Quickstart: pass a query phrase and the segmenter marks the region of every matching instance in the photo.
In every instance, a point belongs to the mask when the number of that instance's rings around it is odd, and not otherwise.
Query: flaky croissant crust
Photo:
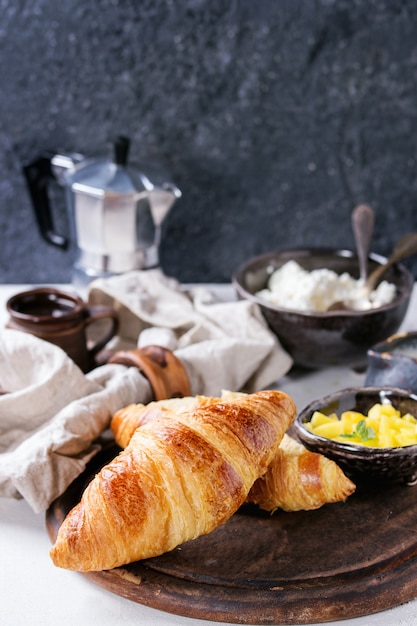
[[[285,434],[265,474],[254,483],[247,497],[247,502],[255,504],[267,511],[273,512],[279,509],[289,512],[315,509],[327,504],[343,501],[353,494],[356,488],[354,484],[336,463],[322,455],[307,450],[302,444]],[[116,441],[121,447],[125,447],[138,427],[171,411],[182,412],[201,406],[207,406],[220,400],[203,396],[192,397],[169,399],[150,403],[146,405],[130,405],[117,412],[113,417],[111,424],[112,431]],[[245,394],[223,391],[222,399],[233,399]]]
[[[279,509],[289,512],[304,510],[313,510],[327,504],[343,501],[353,494],[356,488],[355,484],[349,479],[335,462],[320,454],[309,451],[302,445],[286,434],[281,442],[279,448],[266,473],[254,483],[248,495],[247,502],[256,504],[262,509],[272,512]]]
[[[229,401],[218,401],[183,412],[169,412],[136,429],[127,447],[95,477],[86,489],[79,504],[70,512],[59,529],[57,539],[51,550],[51,557],[56,566],[83,571],[108,569],[134,561],[159,555],[170,550],[184,542],[210,532],[226,521],[245,501],[254,482],[265,473],[276,453],[281,439],[295,417],[295,405],[290,397],[279,391],[263,391],[251,395],[238,397]]]

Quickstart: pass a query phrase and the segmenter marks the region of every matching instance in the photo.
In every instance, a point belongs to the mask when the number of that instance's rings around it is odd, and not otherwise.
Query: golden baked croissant
[[[282,440],[279,447],[264,476],[255,482],[248,495],[247,502],[257,504],[261,509],[272,512],[278,509],[287,511],[310,510],[318,508],[325,504],[343,501],[355,491],[355,485],[335,462],[322,455],[309,451],[302,445],[286,434]],[[126,447],[134,431],[143,424],[160,416],[170,410],[185,411],[192,407],[207,405],[219,399],[200,396],[192,397],[168,399],[144,405],[130,405],[119,411],[112,417],[111,428],[116,441],[122,447]],[[237,392],[223,391],[222,398],[230,400],[245,395]]]
[[[215,398],[202,396],[173,398],[151,402],[148,404],[131,404],[121,409],[114,414],[111,420],[110,426],[116,442],[122,448],[126,447],[137,428],[164,415],[192,410],[198,407],[207,405],[220,400],[220,398]]]
[[[112,417],[110,425],[112,432],[116,442],[120,447],[125,448],[128,444],[133,434],[137,428],[165,414],[182,412],[211,404],[223,400],[231,401],[239,397],[246,396],[244,392],[235,392],[227,390],[223,390],[220,397],[201,396],[203,395],[169,398],[151,402],[145,405],[141,403],[131,404],[117,411]]]
[[[266,473],[255,482],[248,495],[247,502],[257,504],[261,509],[272,512],[279,508],[285,511],[310,510],[316,509],[325,504],[343,501],[355,491],[355,485],[335,462],[320,454],[309,451],[302,445],[286,434],[280,444],[279,448]]]
[[[283,435],[295,417],[295,405],[290,397],[279,391],[264,391],[227,401],[220,401],[185,412],[173,412],[147,423],[135,431],[127,447],[95,477],[85,490],[79,504],[70,511],[59,530],[56,541],[51,550],[51,557],[56,566],[82,571],[110,569],[130,562],[159,555],[187,541],[212,531],[226,521],[244,503],[255,480],[264,474],[275,454]]]

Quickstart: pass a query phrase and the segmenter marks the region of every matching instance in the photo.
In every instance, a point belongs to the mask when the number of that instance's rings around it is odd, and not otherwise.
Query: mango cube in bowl
[[[375,480],[400,481],[411,484],[417,481],[417,397],[403,389],[389,388],[362,387],[342,390],[311,403],[298,415],[294,425],[297,436],[308,449],[325,455],[338,463],[346,473],[356,480]]]

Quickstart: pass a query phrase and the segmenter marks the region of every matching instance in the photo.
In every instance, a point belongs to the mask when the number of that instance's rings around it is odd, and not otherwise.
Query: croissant
[[[305,447],[286,434],[283,438],[278,449],[265,474],[254,483],[248,495],[247,502],[258,505],[261,509],[272,512],[278,509],[287,511],[310,510],[318,508],[325,504],[344,501],[355,491],[356,487],[335,462],[320,454],[308,451]],[[219,400],[202,396],[169,399],[150,403],[146,405],[140,404],[127,406],[116,413],[111,420],[111,428],[116,441],[122,448],[127,445],[136,428],[172,410],[185,411],[193,407],[207,405]],[[245,395],[237,392],[222,391],[222,399],[230,400]]]
[[[348,478],[337,464],[323,455],[309,451],[302,445],[286,434],[280,444],[279,448],[266,473],[253,484],[246,502],[256,504],[262,509],[273,513],[277,508],[286,511],[311,510],[316,509],[325,504],[346,500],[356,489],[355,484]]]
[[[171,550],[182,543],[212,531],[226,521],[244,503],[255,480],[264,474],[275,455],[281,439],[295,417],[295,404],[289,396],[279,391],[263,391],[227,401],[219,401],[184,412],[171,412],[147,423],[136,429],[127,447],[94,478],[83,493],[80,503],[71,510],[62,524],[50,553],[54,564],[60,567],[82,571],[94,571],[113,568],[133,561],[156,556]]]
[[[116,442],[120,447],[125,448],[128,444],[133,434],[137,428],[165,414],[183,412],[203,406],[207,406],[221,400],[232,401],[239,397],[247,396],[247,393],[223,390],[221,394],[221,398],[217,397],[201,396],[203,395],[169,398],[151,402],[145,405],[141,403],[131,404],[117,411],[112,417],[110,426]]]
[[[116,442],[120,447],[125,448],[129,443],[134,433],[137,428],[164,415],[192,410],[201,406],[206,406],[221,399],[202,396],[188,397],[172,398],[151,402],[147,404],[131,404],[121,409],[114,414],[111,420],[110,427]]]

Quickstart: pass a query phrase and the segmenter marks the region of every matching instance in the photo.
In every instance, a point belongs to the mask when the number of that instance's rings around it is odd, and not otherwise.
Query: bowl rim
[[[315,400],[306,405],[297,415],[293,425],[298,436],[302,439],[304,438],[311,443],[315,442],[326,444],[330,450],[336,450],[340,452],[353,453],[357,456],[369,459],[374,458],[382,457],[386,458],[388,452],[392,456],[403,456],[417,450],[417,443],[405,446],[401,446],[380,448],[340,442],[311,432],[304,426],[308,419],[303,419],[313,412],[330,403],[334,400],[336,396],[341,397],[344,395],[361,393],[366,395],[386,393],[387,395],[391,394],[395,394],[404,398],[408,398],[417,403],[417,395],[403,388],[392,386],[364,386],[362,387],[348,387],[332,393]]]
[[[404,275],[408,282],[402,294],[389,303],[376,308],[361,310],[307,311],[278,306],[248,291],[243,285],[242,279],[245,273],[253,266],[263,261],[267,262],[272,260],[279,255],[306,252],[306,256],[312,253],[349,258],[353,258],[357,256],[355,251],[347,248],[313,247],[304,247],[284,248],[264,253],[253,257],[241,264],[232,274],[232,283],[238,295],[263,307],[277,312],[296,315],[307,318],[321,318],[325,319],[337,317],[351,317],[370,316],[380,312],[389,311],[404,303],[410,298],[414,283],[414,277],[411,271],[402,263],[393,264]],[[380,265],[387,261],[387,257],[370,251],[368,258]]]
[[[390,336],[385,339],[374,344],[368,349],[368,356],[382,359],[387,358],[409,359],[413,361],[417,361],[417,355],[414,357],[390,350],[390,348],[395,348],[405,342],[409,339],[417,339],[417,330],[413,331],[405,331],[398,332]]]

